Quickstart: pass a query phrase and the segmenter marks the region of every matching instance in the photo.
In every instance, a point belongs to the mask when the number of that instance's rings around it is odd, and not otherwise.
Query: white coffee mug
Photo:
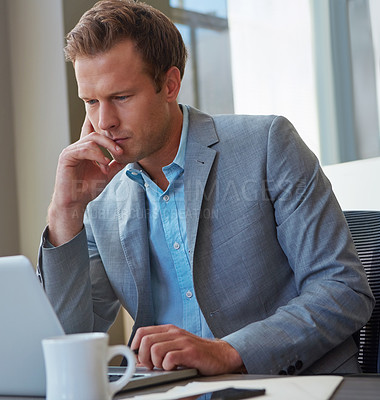
[[[44,339],[42,343],[45,361],[46,373],[47,400],[110,400],[116,392],[120,390],[130,379],[135,371],[136,358],[132,351],[125,345],[108,346],[108,333],[95,333],[72,334]],[[108,363],[115,355],[122,355],[126,357],[128,365],[124,373],[118,381],[108,382],[107,371]]]

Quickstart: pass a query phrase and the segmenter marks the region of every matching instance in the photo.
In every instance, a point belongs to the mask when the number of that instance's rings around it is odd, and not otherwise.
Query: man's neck
[[[177,104],[173,112],[171,129],[173,133],[170,138],[169,145],[165,147],[167,152],[160,155],[156,157],[142,160],[139,163],[154,182],[155,182],[164,192],[169,184],[162,170],[162,168],[170,164],[175,159],[180,143],[182,129],[183,123],[183,115],[181,109],[178,104]]]

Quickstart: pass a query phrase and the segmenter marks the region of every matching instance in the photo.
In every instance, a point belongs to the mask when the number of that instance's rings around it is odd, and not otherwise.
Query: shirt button
[[[164,201],[167,202],[169,201],[170,197],[169,195],[164,195],[163,198]]]
[[[144,183],[144,186],[145,188],[149,188],[149,184],[148,183]]]
[[[193,295],[191,291],[189,289],[186,293],[186,297],[189,298],[191,298]]]
[[[135,176],[139,175],[138,174],[138,172],[134,171],[132,171],[131,174]]]
[[[174,249],[178,250],[180,248],[180,244],[177,242],[176,241],[173,245]]]

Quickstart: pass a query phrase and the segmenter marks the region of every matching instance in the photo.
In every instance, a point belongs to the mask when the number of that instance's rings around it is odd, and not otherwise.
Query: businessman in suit
[[[86,13],[68,36],[65,56],[73,62],[80,96],[85,103],[86,115],[80,140],[64,149],[59,158],[54,192],[48,212],[48,226],[43,234],[39,264],[46,291],[67,333],[87,331],[107,331],[123,305],[135,321],[130,346],[138,351],[139,362],[148,367],[174,368],[180,365],[197,368],[202,374],[241,372],[271,374],[295,374],[359,372],[353,335],[371,316],[373,298],[342,213],[317,160],[285,118],[274,116],[211,116],[176,102],[186,61],[186,51],[181,36],[173,24],[157,10],[140,3],[110,0],[99,3]],[[100,148],[107,148],[113,159],[106,158]]]

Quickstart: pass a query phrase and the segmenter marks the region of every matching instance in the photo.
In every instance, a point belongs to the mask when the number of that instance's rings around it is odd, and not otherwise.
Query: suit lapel
[[[189,108],[189,128],[186,155],[184,179],[187,235],[188,246],[190,257],[190,264],[193,265],[193,258],[199,220],[203,197],[204,192],[208,177],[216,155],[216,151],[208,147],[218,142],[218,138],[215,129],[213,120],[209,115],[201,113],[195,109]]]
[[[151,295],[149,253],[149,245],[147,229],[147,224],[145,204],[145,195],[144,191],[137,183],[133,182],[124,174],[121,178],[122,181],[116,191],[117,208],[120,238],[126,262],[136,283],[137,297],[137,311],[134,317],[136,326],[152,325],[153,321],[153,308]]]

